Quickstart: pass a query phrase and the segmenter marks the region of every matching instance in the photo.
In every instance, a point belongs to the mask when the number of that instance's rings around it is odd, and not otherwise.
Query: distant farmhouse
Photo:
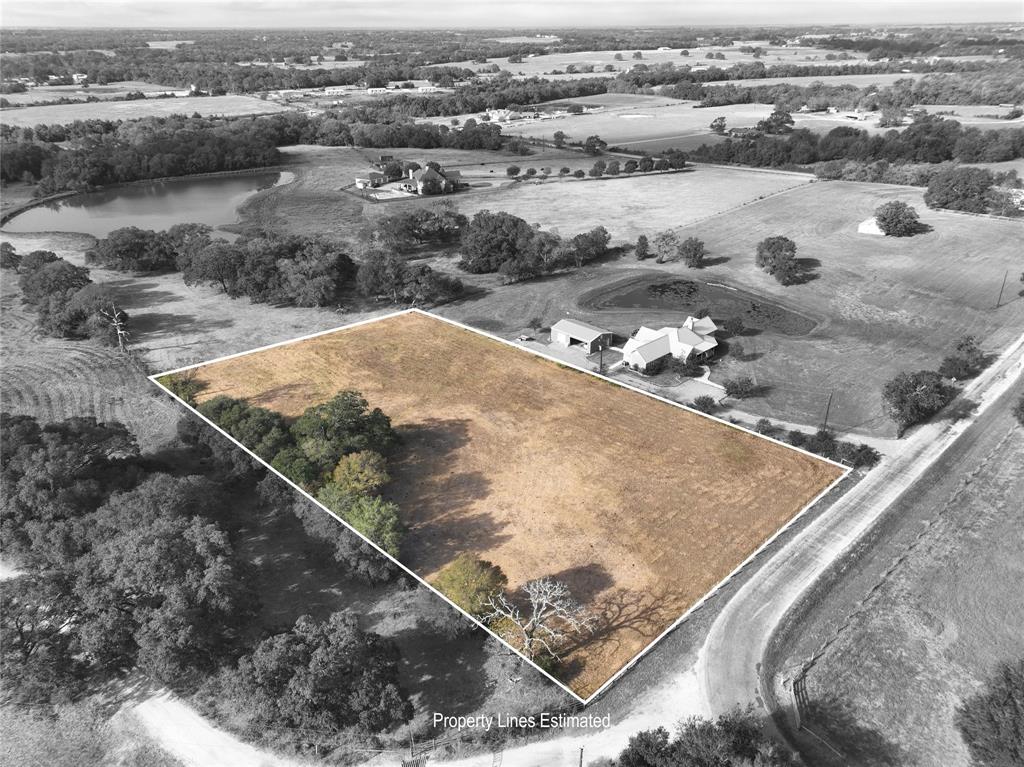
[[[552,343],[567,347],[577,345],[581,347],[589,354],[611,345],[613,336],[612,332],[584,322],[570,319],[563,319],[552,325],[550,336]]]
[[[698,319],[691,316],[679,327],[664,327],[660,329],[642,327],[623,345],[623,364],[631,369],[646,373],[655,373],[664,368],[670,358],[686,361],[692,359],[698,360],[705,359],[712,355],[718,343],[713,334],[719,329],[709,317]]]
[[[376,169],[369,171],[365,177],[358,177],[354,180],[358,189],[377,188],[390,182],[400,182],[399,189],[406,192],[423,195],[449,194],[469,185],[462,178],[461,171],[445,169],[436,162],[426,162],[422,165],[414,162],[403,162],[390,155],[380,155],[373,164]]]

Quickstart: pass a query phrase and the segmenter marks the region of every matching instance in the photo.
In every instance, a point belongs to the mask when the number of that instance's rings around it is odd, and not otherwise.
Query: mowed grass
[[[575,595],[598,616],[598,630],[567,652],[560,678],[581,696],[590,695],[841,474],[837,467],[713,420],[567,368],[422,313],[405,314],[200,367],[197,376],[207,385],[201,399],[224,393],[292,416],[351,387],[389,414],[404,438],[388,493],[400,506],[410,531],[403,545],[402,561],[429,580],[457,555],[466,551],[500,565],[514,588],[531,579],[549,575],[567,582]]]
[[[541,182],[524,182],[479,193],[456,197],[458,208],[469,216],[481,209],[509,212],[566,236],[571,236],[599,225],[605,226],[616,241],[633,240],[641,234],[653,235],[659,230],[690,224],[772,194],[810,183],[811,176],[702,166],[685,172],[624,175],[599,179],[551,179]],[[582,164],[592,165],[594,158],[587,158]]]
[[[196,112],[204,116],[239,116],[265,114],[287,111],[287,108],[275,103],[246,96],[228,95],[222,96],[157,99],[153,98],[133,101],[106,101],[46,106],[32,106],[0,111],[0,123],[21,127],[29,127],[41,124],[65,124],[80,120],[98,119],[107,120],[133,120],[151,116],[190,115]]]

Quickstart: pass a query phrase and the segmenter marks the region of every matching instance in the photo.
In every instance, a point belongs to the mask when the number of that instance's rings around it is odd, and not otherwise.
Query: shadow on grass
[[[803,718],[814,733],[825,738],[829,743],[843,754],[844,764],[865,764],[896,767],[905,763],[905,755],[901,747],[877,731],[860,723],[855,711],[849,703],[833,695],[810,701]]]
[[[404,521],[410,528],[406,550],[417,571],[434,571],[464,551],[485,551],[499,546],[511,537],[503,532],[504,524],[497,521],[492,514],[475,510],[473,504],[488,497],[491,491],[491,481],[482,471],[460,471],[460,451],[470,445],[469,421],[465,419],[431,419],[420,423],[400,427],[402,445],[391,465],[392,480],[385,495],[399,505]]]

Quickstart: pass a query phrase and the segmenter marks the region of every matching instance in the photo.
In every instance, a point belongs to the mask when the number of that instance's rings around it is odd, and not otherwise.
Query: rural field
[[[916,767],[968,767],[972,762],[954,720],[957,706],[980,690],[999,664],[1024,655],[1024,638],[1019,630],[1024,614],[1020,591],[1024,568],[1020,555],[1024,542],[1018,509],[1024,493],[1024,430],[1014,422],[1009,410],[1024,391],[1021,382],[990,410],[995,411],[973,439],[953,447],[892,510],[857,551],[837,566],[837,574],[820,587],[806,614],[786,632],[779,648],[781,667],[795,668],[812,655],[821,655],[808,672],[809,726],[843,751],[845,760],[838,760],[810,738],[804,745],[815,764],[912,765]]]
[[[228,95],[218,96],[95,102],[46,106],[31,106],[0,111],[0,123],[21,127],[30,127],[40,124],[63,124],[81,120],[99,119],[108,120],[134,120],[153,116],[160,117],[178,114],[191,115],[196,112],[204,116],[237,116],[269,114],[288,110],[285,106],[248,96]]]
[[[557,53],[527,57],[520,63],[510,63],[507,58],[490,58],[486,64],[465,60],[451,65],[479,71],[493,64],[514,75],[526,77],[545,76],[549,79],[565,79],[591,77],[612,77],[620,72],[629,70],[633,64],[642,63],[650,66],[670,62],[678,66],[714,65],[723,69],[738,63],[763,62],[767,67],[776,64],[800,64],[816,61],[826,65],[825,56],[832,51],[820,48],[768,46],[766,41],[745,41],[732,47],[710,46],[690,48],[688,57],[681,56],[679,47],[668,50],[641,49],[642,59],[636,60],[632,58],[635,49]],[[552,71],[564,71],[568,65],[593,65],[594,72],[549,76]],[[738,49],[743,45],[760,46],[767,52],[760,58],[755,58],[752,53],[743,53]],[[720,53],[726,56],[724,60],[707,59],[709,53]],[[852,52],[850,61],[863,60],[866,54]],[[609,72],[603,71],[606,65],[612,65],[616,70]],[[623,57],[621,61],[614,58],[617,52]]]
[[[482,209],[507,211],[563,235],[571,236],[599,225],[605,226],[616,241],[634,241],[639,234],[652,234],[662,229],[688,225],[765,197],[808,184],[813,180],[808,174],[764,173],[753,170],[701,166],[687,171],[591,179],[551,179],[541,182],[522,182],[459,197],[458,208],[468,216]]]
[[[3,94],[3,98],[13,105],[21,105],[65,99],[84,101],[90,97],[105,100],[120,98],[131,92],[158,93],[179,91],[186,94],[188,89],[182,89],[140,81],[118,81],[102,85],[90,85],[86,88],[81,85],[35,86],[22,93]]]
[[[383,320],[198,367],[197,378],[205,387],[199,399],[225,394],[292,416],[351,387],[389,414],[404,439],[387,494],[400,505],[408,529],[401,560],[428,580],[460,553],[468,552],[501,566],[512,589],[542,575],[562,579],[599,620],[594,635],[581,638],[565,657],[562,679],[583,698],[590,695],[843,473],[838,467],[697,414],[564,367],[422,313],[403,313]]]

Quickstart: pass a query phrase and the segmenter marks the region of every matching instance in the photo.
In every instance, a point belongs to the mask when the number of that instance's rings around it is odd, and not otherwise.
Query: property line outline
[[[288,485],[375,549],[379,553],[432,592],[571,696],[583,706],[590,704],[631,669],[663,639],[688,619],[694,612],[702,607],[738,574],[819,501],[849,476],[853,469],[838,462],[695,409],[686,405],[506,339],[485,331],[416,307],[412,307],[349,323],[329,329],[157,373],[147,376],[150,381]],[[481,621],[460,607],[425,579],[383,549],[250,449],[162,384],[159,378],[292,344],[408,314],[416,314],[451,325],[565,367],[708,419],[837,467],[842,470],[841,474],[820,492],[737,566],[585,699],[499,636]]]

